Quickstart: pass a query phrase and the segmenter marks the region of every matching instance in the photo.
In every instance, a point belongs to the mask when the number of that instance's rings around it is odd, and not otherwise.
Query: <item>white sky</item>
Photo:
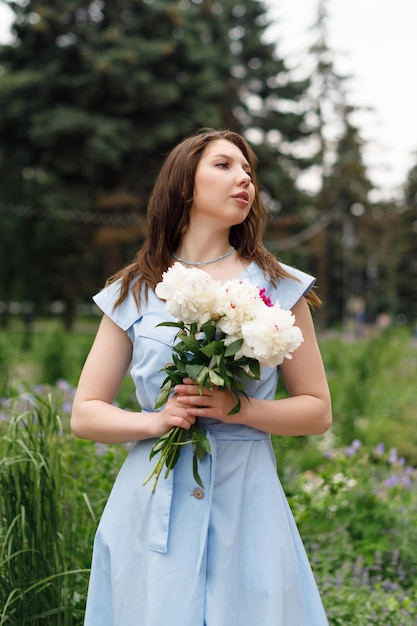
[[[377,197],[391,198],[405,181],[410,168],[417,164],[417,0],[328,0],[328,43],[335,56],[335,68],[338,73],[353,76],[346,84],[348,91],[348,103],[355,106],[372,108],[371,112],[358,114],[354,121],[358,124],[363,138],[368,142],[363,157],[372,181],[381,191]],[[317,20],[317,0],[264,0],[276,25],[272,31],[278,40],[278,53],[288,61],[295,63],[312,42],[315,36],[309,29]]]
[[[381,191],[380,196],[391,197],[405,181],[408,172],[417,161],[417,0],[328,0],[328,8],[330,15],[328,26],[328,44],[335,54],[335,68],[338,73],[351,75],[352,79],[347,83],[349,103],[359,107],[371,107],[373,112],[361,113],[356,119],[367,145],[364,157],[370,178]],[[313,34],[308,30],[316,20],[317,0],[264,0],[275,25],[268,36],[277,40],[279,54],[292,64],[296,64],[313,39]],[[6,41],[11,13],[7,6],[0,2],[0,41]]]

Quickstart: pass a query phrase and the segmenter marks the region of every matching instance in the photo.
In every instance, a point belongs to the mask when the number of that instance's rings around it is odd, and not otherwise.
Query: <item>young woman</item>
[[[104,314],[92,348],[81,375],[73,407],[72,428],[76,436],[105,443],[134,442],[112,490],[96,534],[84,626],[319,626],[328,624],[309,563],[279,480],[269,435],[308,435],[325,433],[331,423],[331,400],[309,308],[320,302],[311,290],[315,279],[297,270],[281,264],[261,244],[266,215],[256,181],[256,157],[244,139],[234,132],[204,129],[175,147],[164,162],[148,204],[149,234],[133,263],[121,270],[94,299]],[[305,342],[279,368],[290,397],[274,400],[279,369],[264,368],[260,381],[249,381],[238,414],[228,415],[236,401],[232,393],[221,389],[203,390],[203,396],[189,378],[180,383],[161,411],[153,410],[165,374],[160,371],[171,358],[175,329],[156,325],[170,318],[154,291],[163,274],[175,261],[202,269],[219,281],[248,278],[284,308],[292,310]],[[190,446],[183,447],[178,463],[167,479],[160,479],[153,494],[151,484],[142,485],[155,463],[148,458],[154,441],[176,425],[188,430],[197,419],[208,435],[212,451],[198,468],[205,488],[198,487],[193,478]],[[112,404],[129,367],[142,411],[127,411]]]

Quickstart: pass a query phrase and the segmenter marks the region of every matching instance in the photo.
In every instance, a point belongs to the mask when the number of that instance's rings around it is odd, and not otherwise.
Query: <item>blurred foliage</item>
[[[131,259],[146,233],[145,207],[148,195],[164,156],[175,143],[201,126],[228,127],[245,134],[260,157],[259,171],[264,197],[272,218],[267,233],[269,247],[287,261],[315,274],[326,306],[316,317],[320,327],[346,323],[360,299],[364,302],[364,316],[373,322],[380,313],[405,316],[411,324],[416,317],[415,171],[406,183],[406,199],[376,203],[369,198],[372,187],[361,156],[365,144],[353,122],[356,108],[347,101],[346,76],[338,75],[327,39],[328,13],[325,0],[317,0],[317,20],[312,29],[315,41],[306,53],[305,76],[301,81],[267,36],[269,21],[266,6],[257,0],[180,0],[69,0],[48,2],[30,0],[6,2],[15,14],[12,43],[0,47],[0,303],[23,302],[27,319],[46,312],[52,301],[61,301],[65,327],[73,327],[77,302],[84,302],[103,285],[105,279]],[[319,176],[318,193],[305,194],[298,189],[298,175],[310,170]],[[0,311],[2,325],[8,326],[8,308]],[[316,235],[304,236],[309,228],[317,229]]]
[[[66,303],[66,326],[71,327],[75,300],[86,298],[125,262],[129,261],[144,235],[145,224],[137,219],[144,215],[147,197],[164,156],[178,141],[202,126],[227,127],[253,136],[260,159],[260,177],[268,199],[277,198],[283,211],[299,211],[306,200],[294,183],[296,173],[307,166],[308,160],[295,157],[292,150],[283,152],[281,144],[295,145],[309,135],[304,109],[298,105],[309,81],[295,81],[272,43],[265,43],[264,34],[268,24],[265,6],[256,0],[214,2],[129,0],[44,2],[7,2],[16,15],[12,28],[15,42],[0,47],[0,190],[3,207],[12,206],[10,213],[0,210],[1,245],[4,264],[0,272],[0,300],[28,300],[35,304],[35,312],[45,310],[45,303],[58,299]],[[18,207],[30,207],[29,212],[19,215]],[[271,131],[280,136],[280,143],[272,138]]]
[[[417,417],[417,391],[415,383],[417,376],[417,343],[409,328],[392,327],[376,334],[354,338],[333,334],[320,339],[320,347],[332,398],[333,412],[333,424],[331,432],[335,445],[348,445],[353,439],[360,439],[364,444],[372,446],[382,441],[389,447],[393,447],[413,465],[417,465],[417,435],[415,429]],[[318,463],[317,450],[308,448],[309,437],[291,438],[280,437],[278,463],[280,475],[286,475],[287,468],[298,464],[305,471]],[[287,395],[281,380],[278,389],[279,397]],[[303,461],[298,462],[292,457],[298,454]],[[327,445],[325,436],[323,445]]]
[[[11,174],[11,185],[16,175],[32,178],[30,193],[33,201],[48,206],[48,190],[59,188],[64,205],[75,204],[91,209],[100,193],[123,189],[139,195],[142,206],[165,153],[178,141],[201,126],[230,127],[239,131],[257,127],[261,133],[259,144],[270,192],[277,197],[288,184],[280,184],[283,179],[292,179],[282,166],[284,160],[276,144],[268,141],[266,133],[273,128],[289,141],[296,141],[308,133],[303,127],[304,113],[282,112],[284,103],[297,103],[308,83],[294,82],[283,60],[278,57],[273,45],[264,43],[262,38],[268,22],[262,3],[252,0],[239,3],[229,0],[221,3],[162,0],[155,2],[116,0],[105,2],[42,2],[32,0],[24,3],[9,3],[17,15],[12,28],[16,38],[15,44],[0,47],[0,56],[3,72],[0,78],[0,101],[4,110],[0,126],[3,171]],[[297,195],[293,184],[291,198],[292,207]]]
[[[322,437],[272,437],[279,473],[302,537],[332,626],[415,625],[417,616],[416,576],[417,559],[414,547],[417,537],[417,439],[414,431],[416,404],[415,380],[417,364],[416,346],[406,329],[393,329],[379,336],[348,342],[337,336],[320,341],[332,391],[334,407],[334,427]],[[93,538],[99,518],[129,446],[96,444],[73,437],[68,426],[75,384],[61,378],[53,385],[41,385],[44,354],[55,355],[54,341],[65,348],[68,375],[74,380],[76,367],[85,357],[93,336],[82,332],[69,334],[55,329],[49,338],[43,333],[35,333],[32,351],[18,351],[20,334],[2,333],[0,339],[11,355],[7,396],[0,399],[0,625],[82,626]],[[127,379],[119,397],[120,406],[138,409],[131,382]]]
[[[410,548],[417,539],[416,509],[417,505],[417,473],[415,467],[408,465],[395,448],[389,448],[380,443],[375,446],[365,445],[358,438],[345,448],[329,444],[314,468],[300,473],[285,485],[296,521],[310,557],[331,625],[338,626],[377,624],[413,626],[417,616],[417,598],[415,586],[417,563],[415,552]]]
[[[407,302],[409,313],[411,319],[417,320],[417,158],[416,163],[410,170],[405,186],[405,204],[403,218],[401,222],[399,235],[403,242],[401,261],[398,268],[398,290],[401,301]]]

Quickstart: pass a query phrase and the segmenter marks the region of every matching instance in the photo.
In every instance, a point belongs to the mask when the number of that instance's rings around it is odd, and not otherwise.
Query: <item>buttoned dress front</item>
[[[153,494],[151,482],[143,485],[155,462],[148,457],[155,439],[135,442],[118,475],[99,524],[95,539],[84,626],[327,626],[327,620],[308,559],[276,471],[275,459],[269,434],[243,425],[226,424],[213,419],[200,419],[209,439],[211,450],[198,469],[205,488],[198,487],[193,478],[190,446],[183,447],[178,463],[167,479],[161,477]],[[103,312],[128,333],[133,345],[131,372],[142,411],[152,411],[164,376],[160,370],[171,359],[175,328],[157,327],[158,323],[172,319],[165,311],[164,303],[151,291],[139,310],[132,294],[117,308],[112,309],[121,285],[116,281],[93,298]],[[283,278],[274,289],[256,263],[251,263],[240,277],[248,279],[289,310],[311,287],[315,279],[297,270],[284,266],[297,280]],[[260,381],[249,381],[245,390],[250,397],[274,399],[278,375],[277,368],[264,368]]]

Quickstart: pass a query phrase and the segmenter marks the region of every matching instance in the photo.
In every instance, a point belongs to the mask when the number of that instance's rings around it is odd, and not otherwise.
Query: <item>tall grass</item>
[[[13,409],[2,443],[0,466],[1,513],[0,540],[0,624],[10,626],[38,625],[43,626],[73,626],[81,623],[83,604],[80,586],[84,589],[88,571],[85,567],[85,555],[79,556],[84,544],[78,526],[80,519],[85,518],[85,507],[73,490],[75,486],[67,451],[63,445],[61,420],[51,397],[45,398],[26,395],[19,399],[19,405]]]
[[[6,336],[0,335],[0,398],[8,395],[10,388],[11,381],[11,377],[10,364],[12,360],[11,348],[10,344],[7,340]]]

